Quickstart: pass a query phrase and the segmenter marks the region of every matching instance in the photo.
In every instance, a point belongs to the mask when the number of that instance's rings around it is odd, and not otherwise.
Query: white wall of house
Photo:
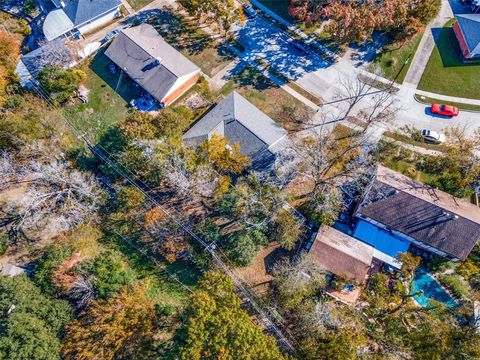
[[[77,28],[82,35],[91,31],[95,29],[103,26],[112,21],[116,18],[120,16],[120,12],[119,8],[114,8],[111,12],[107,13],[101,17],[96,20],[93,21],[77,27]]]
[[[180,77],[178,78],[177,79],[168,92],[164,97],[165,98],[166,98],[173,93],[178,89],[186,82],[199,73],[201,71],[197,70],[199,71],[196,71]]]

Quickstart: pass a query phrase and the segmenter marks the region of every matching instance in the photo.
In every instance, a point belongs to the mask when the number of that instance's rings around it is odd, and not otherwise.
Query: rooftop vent
[[[64,1],[60,1],[60,4],[62,8],[65,8],[66,5],[65,5]]]
[[[155,60],[156,65],[160,65],[162,61],[162,58],[160,57],[156,57]]]

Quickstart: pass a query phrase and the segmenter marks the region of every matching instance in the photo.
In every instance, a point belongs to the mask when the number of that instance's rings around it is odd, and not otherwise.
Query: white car
[[[421,131],[421,134],[424,139],[426,142],[437,143],[444,143],[445,141],[445,135],[441,133],[434,131],[425,129]]]

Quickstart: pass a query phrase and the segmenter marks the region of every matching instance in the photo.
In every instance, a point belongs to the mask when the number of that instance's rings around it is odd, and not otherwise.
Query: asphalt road
[[[309,92],[323,98],[326,103],[342,96],[342,90],[340,84],[343,79],[355,78],[358,70],[353,63],[345,59],[332,64],[314,52],[304,56],[290,45],[291,40],[287,34],[260,16],[255,18],[248,20],[243,27],[238,30],[240,40],[246,49],[243,55],[244,59],[249,61],[262,60],[267,61],[270,66],[301,86]],[[394,95],[396,100],[398,109],[395,121],[385,127],[390,129],[403,127],[407,125],[422,129],[427,129],[444,132],[446,128],[453,126],[464,126],[467,132],[471,133],[480,127],[480,113],[462,111],[458,117],[451,119],[438,116],[431,114],[428,107],[417,102],[414,98],[415,88],[406,85],[401,87],[399,92]],[[342,102],[324,106],[340,111],[345,106]],[[363,107],[368,107],[368,97],[365,97],[357,110]]]

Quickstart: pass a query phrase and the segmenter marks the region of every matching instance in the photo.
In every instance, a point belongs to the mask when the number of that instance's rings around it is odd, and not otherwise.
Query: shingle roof
[[[185,75],[200,71],[200,69],[167,43],[151,25],[145,24],[123,30],[115,39],[104,54],[125,71],[133,80],[139,84],[154,97],[159,101],[162,101],[178,78]]]
[[[476,48],[480,45],[480,14],[459,14],[455,16],[458,23],[461,29],[468,48],[471,53],[474,53]]]
[[[480,209],[462,199],[456,198],[446,193],[415,181],[403,175],[379,165],[376,177],[371,188],[360,206],[358,212],[392,229],[400,232],[424,244],[440,250],[456,258],[464,260],[480,238]]]
[[[64,5],[63,10],[65,13],[75,26],[78,26],[97,18],[101,15],[104,14],[121,5],[121,0],[63,0]],[[56,4],[60,3],[58,0]]]
[[[271,152],[278,151],[278,145],[285,137],[287,133],[285,129],[276,124],[273,120],[236,92],[234,91],[201,119],[196,123],[184,134],[184,138],[187,144],[196,144],[208,138],[211,134],[215,133],[223,136],[233,144],[239,143],[242,153],[251,157],[253,161],[262,159],[262,162],[271,157]]]
[[[348,235],[328,226],[321,226],[317,236],[309,252],[314,261],[326,270],[335,274],[360,283],[365,283],[373,260],[374,248]]]

